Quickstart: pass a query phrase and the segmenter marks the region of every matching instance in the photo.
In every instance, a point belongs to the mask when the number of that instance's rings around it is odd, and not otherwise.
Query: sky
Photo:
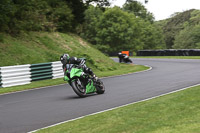
[[[173,14],[177,12],[182,12],[191,9],[200,9],[200,0],[148,0],[148,2],[149,3],[145,4],[144,3],[145,0],[136,0],[142,3],[146,7],[149,12],[153,13],[154,16],[156,21],[161,20],[168,18]],[[126,0],[113,0],[112,3],[113,3],[112,6],[114,6],[114,5],[122,7]]]

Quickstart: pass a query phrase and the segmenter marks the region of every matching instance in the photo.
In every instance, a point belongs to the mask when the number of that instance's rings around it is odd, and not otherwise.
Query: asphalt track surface
[[[163,94],[200,83],[200,60],[170,59],[132,59],[135,64],[147,65],[152,66],[152,70],[140,73],[131,74],[123,76],[114,77],[106,78],[102,79],[106,87],[106,93],[102,95],[97,95],[91,96],[84,98],[79,98],[73,91],[69,85],[62,85],[50,87],[34,90],[4,95],[0,95],[0,133],[21,133],[30,131],[34,130],[58,123],[64,121],[87,115],[93,113],[105,110],[126,104],[135,102],[156,96]]]

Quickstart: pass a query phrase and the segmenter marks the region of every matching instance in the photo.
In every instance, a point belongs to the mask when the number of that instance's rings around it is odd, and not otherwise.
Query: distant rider
[[[64,76],[68,76],[68,78],[70,73],[66,73],[66,70],[69,70],[71,66],[69,66],[75,64],[82,68],[84,72],[89,74],[90,75],[96,80],[99,78],[94,74],[90,68],[86,66],[85,61],[84,59],[80,59],[76,57],[71,57],[67,54],[63,54],[60,58],[61,63],[62,61],[63,66]]]
[[[125,56],[125,55],[120,52],[118,54],[119,59],[119,63],[123,62],[123,60]]]
[[[132,62],[129,57],[128,55],[124,54],[123,55],[120,51],[120,53],[118,53],[119,61],[119,63],[123,62],[128,63],[132,63]]]

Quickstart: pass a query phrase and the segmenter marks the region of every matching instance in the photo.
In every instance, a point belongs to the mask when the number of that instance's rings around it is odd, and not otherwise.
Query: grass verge
[[[200,109],[199,111],[200,106],[199,101],[200,103],[200,86],[198,86],[171,94],[159,97],[151,100],[130,105],[106,112],[95,115],[85,117],[81,119],[69,122],[62,124],[49,128],[37,131],[37,133],[50,133],[48,132],[55,133],[98,133],[96,132],[105,133],[144,133],[148,132],[155,133],[196,133],[200,131]]]
[[[58,78],[60,79],[55,79],[45,80],[41,81],[33,82],[30,84],[18,86],[2,88],[0,88],[0,94],[8,93],[13,92],[26,90],[36,88],[48,86],[57,85],[67,83],[63,81],[63,78]],[[113,76],[118,75],[131,73],[141,71],[148,69],[148,67],[143,66],[139,65],[119,64],[118,69],[114,70],[106,71],[96,71],[95,73],[98,77],[102,77]]]

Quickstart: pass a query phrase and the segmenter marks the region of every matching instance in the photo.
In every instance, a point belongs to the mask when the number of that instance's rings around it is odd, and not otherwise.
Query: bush
[[[109,9],[106,11],[104,13],[101,17],[99,23],[98,21],[97,32],[98,30],[97,37],[97,43],[101,45],[108,45],[108,46],[113,49],[110,51],[115,51],[128,50],[136,48],[136,45],[140,45],[140,40],[139,42],[140,34],[141,33],[136,17],[135,18],[134,14],[130,14],[127,12],[122,11],[119,7],[115,7],[110,9]]]
[[[4,37],[1,33],[0,36],[0,42],[4,43],[2,42],[4,42]]]
[[[180,31],[180,33],[176,35],[175,40],[175,46],[174,44],[173,48],[178,49],[195,49],[195,48],[199,49],[200,47],[200,25],[195,25],[197,26],[189,26],[184,29]]]
[[[72,10],[69,7],[67,2],[63,0],[10,0],[1,0],[0,3],[0,31],[11,33],[16,35],[22,31],[54,31],[59,30],[57,31],[67,32],[71,30],[72,30],[72,22],[74,18],[72,14]]]

